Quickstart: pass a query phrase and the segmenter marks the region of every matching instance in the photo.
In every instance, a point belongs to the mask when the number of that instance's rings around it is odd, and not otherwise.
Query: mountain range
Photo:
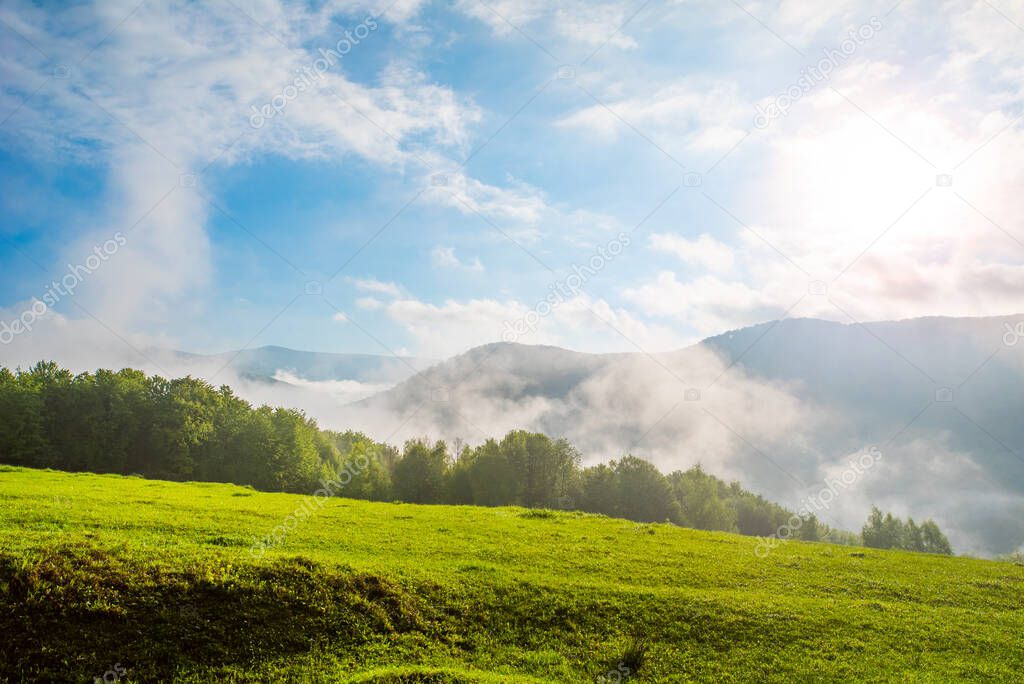
[[[727,332],[674,352],[590,354],[549,346],[497,343],[477,347],[447,360],[356,354],[333,354],[267,347],[210,355],[151,349],[146,355],[163,375],[191,375],[230,385],[250,401],[302,408],[326,428],[358,430],[396,444],[414,436],[477,443],[519,427],[569,439],[579,448],[586,464],[632,454],[650,460],[665,472],[697,465],[793,508],[807,508],[828,523],[858,530],[873,503],[902,517],[935,518],[959,551],[992,556],[1024,546],[1024,315],[981,318],[934,317],[897,321],[846,324],[814,319],[784,319]],[[879,455],[868,469],[856,467],[866,452]]]

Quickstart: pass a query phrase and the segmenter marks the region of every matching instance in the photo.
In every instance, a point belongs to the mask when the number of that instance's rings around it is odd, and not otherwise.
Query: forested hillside
[[[129,369],[76,374],[44,361],[25,371],[0,370],[0,461],[13,465],[106,473],[135,474],[150,478],[226,482],[272,491],[326,494],[366,500],[573,509],[643,522],[673,522],[681,526],[769,537],[784,533],[804,540],[861,543],[859,536],[826,528],[812,513],[795,513],[742,488],[738,482],[727,483],[697,467],[664,475],[648,461],[627,455],[607,463],[583,468],[581,453],[568,441],[519,430],[473,447],[462,446],[452,451],[444,441],[409,440],[402,450],[357,433],[322,430],[300,411],[251,405],[224,386],[217,388],[192,377],[170,380]],[[871,545],[933,551],[943,549],[915,544],[921,530],[889,517],[884,531],[865,538]],[[935,527],[928,527],[929,539],[942,537]]]

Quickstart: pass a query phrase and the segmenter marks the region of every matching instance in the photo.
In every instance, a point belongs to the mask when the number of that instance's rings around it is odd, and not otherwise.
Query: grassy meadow
[[[253,544],[279,526],[310,497],[260,492],[233,485],[171,482],[0,466],[0,681],[110,681],[528,682],[843,681],[1019,681],[1024,678],[1024,567],[1009,563],[801,542],[782,543],[765,558],[755,556],[756,538],[626,521],[588,514],[521,509],[379,503],[333,498],[304,517],[265,553],[253,553]]]

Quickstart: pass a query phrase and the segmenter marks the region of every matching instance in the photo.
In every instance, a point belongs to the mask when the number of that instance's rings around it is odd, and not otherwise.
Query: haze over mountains
[[[555,347],[502,343],[483,345],[440,363],[423,358],[302,352],[272,346],[210,356],[151,350],[145,356],[160,367],[145,369],[171,376],[188,374],[231,385],[250,401],[301,407],[327,428],[360,430],[394,444],[416,435],[475,443],[520,427],[570,439],[589,463],[632,454],[649,459],[665,472],[701,463],[709,470],[795,509],[830,488],[829,502],[811,509],[827,523],[858,530],[873,503],[902,516],[936,519],[959,551],[989,555],[1011,551],[1024,545],[1024,342],[1016,336],[1024,316],[982,318],[930,318],[862,324],[844,324],[812,319],[781,320],[728,332],[681,350],[665,353],[585,354]],[[882,458],[869,469],[853,472],[850,461],[875,446]],[[28,362],[4,357],[5,366]]]
[[[239,378],[270,383],[286,383],[301,387],[311,383],[338,383],[338,388],[346,387],[353,391],[375,392],[388,388],[415,373],[432,365],[436,361],[412,357],[399,357],[368,354],[345,354],[303,351],[276,346],[261,347],[207,355],[176,351],[169,354],[156,349],[154,353],[168,360],[169,365],[183,364],[197,368],[200,374],[211,367],[230,368]]]
[[[476,442],[518,427],[569,438],[590,462],[615,458],[629,452],[649,459],[666,471],[701,463],[718,475],[736,479],[773,499],[796,506],[845,477],[854,481],[831,487],[835,494],[817,513],[831,523],[857,529],[873,503],[907,516],[936,518],[961,552],[1004,553],[1024,545],[1024,373],[1024,339],[1015,343],[1019,318],[931,318],[863,324],[846,324],[810,319],[776,321],[731,332],[671,353],[586,354],[553,347],[499,343],[479,347],[431,367],[391,388],[324,418],[329,424],[350,425],[394,442],[417,434]],[[855,455],[875,446],[883,458],[866,472],[852,473],[849,463]]]

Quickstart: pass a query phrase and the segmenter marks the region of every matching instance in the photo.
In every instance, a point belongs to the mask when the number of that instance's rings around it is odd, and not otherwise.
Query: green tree
[[[274,409],[272,418],[275,434],[274,447],[270,466],[275,488],[285,491],[298,492],[311,492],[315,490],[323,474],[316,442],[316,433],[315,424],[308,420],[302,412],[288,409]]]
[[[953,551],[947,538],[941,531],[935,522],[928,520],[921,524],[921,532],[923,543],[923,551],[929,553],[952,555]]]
[[[516,502],[525,506],[555,507],[568,490],[580,460],[580,455],[568,441],[563,439],[552,440],[544,434],[514,431],[507,434],[500,443],[500,449],[515,472],[515,481],[518,487]]]
[[[0,461],[16,465],[40,467],[46,465],[45,459],[48,448],[48,441],[43,417],[44,405],[41,393],[5,368],[0,370],[0,434]]]
[[[611,516],[619,516],[619,490],[617,474],[614,469],[603,463],[595,466],[584,469],[581,475],[581,484],[580,507],[586,511]]]
[[[393,500],[393,491],[390,472],[380,463],[377,446],[370,439],[363,439],[352,444],[350,452],[343,457],[339,473],[348,472],[352,480],[336,494],[346,497],[378,501]]]
[[[881,510],[874,506],[872,506],[868,519],[862,529],[862,538],[865,546],[873,548],[891,548],[886,545],[889,541],[886,537],[884,516]]]
[[[720,495],[721,481],[705,473],[701,467],[697,465],[685,472],[676,471],[669,477],[680,508],[679,524],[697,529],[725,531],[734,531],[736,527],[736,511],[725,503]]]
[[[473,451],[468,451],[449,469],[444,500],[447,503],[455,505],[474,505],[474,500],[470,474],[473,458]]]
[[[887,549],[893,548],[931,553],[952,554],[952,549],[946,537],[932,520],[927,520],[918,527],[911,517],[906,523],[889,513],[884,514],[878,508],[873,506],[867,522],[862,531],[863,544],[869,547]]]
[[[908,518],[907,522],[904,528],[904,538],[900,548],[912,551],[924,551],[924,540],[921,528],[914,522],[913,518]]]
[[[439,441],[431,448],[423,440],[411,440],[407,442],[402,456],[395,465],[392,478],[395,495],[401,500],[410,503],[438,503],[442,501],[445,493],[445,484],[448,465],[447,449],[444,441]]]
[[[808,541],[820,541],[827,532],[826,526],[821,523],[813,513],[807,513],[801,516],[801,521],[798,536],[801,540]]]
[[[742,491],[737,486],[731,495],[732,507],[735,512],[736,528],[741,534],[768,537],[776,534],[782,525],[788,524],[788,520],[780,523],[771,505],[761,498]],[[727,520],[725,514],[721,512],[716,504],[712,504],[712,510],[710,514],[706,511],[701,517],[705,520],[709,517],[717,517],[723,521]],[[722,504],[729,505],[724,500]]]
[[[654,522],[675,521],[679,520],[679,505],[673,495],[672,488],[668,481],[653,464],[633,456],[626,456],[613,466],[618,484],[619,512],[628,519],[643,522]]]
[[[517,479],[519,474],[499,444],[490,438],[468,457],[465,467],[472,503],[485,506],[498,506],[515,504],[523,486]]]

